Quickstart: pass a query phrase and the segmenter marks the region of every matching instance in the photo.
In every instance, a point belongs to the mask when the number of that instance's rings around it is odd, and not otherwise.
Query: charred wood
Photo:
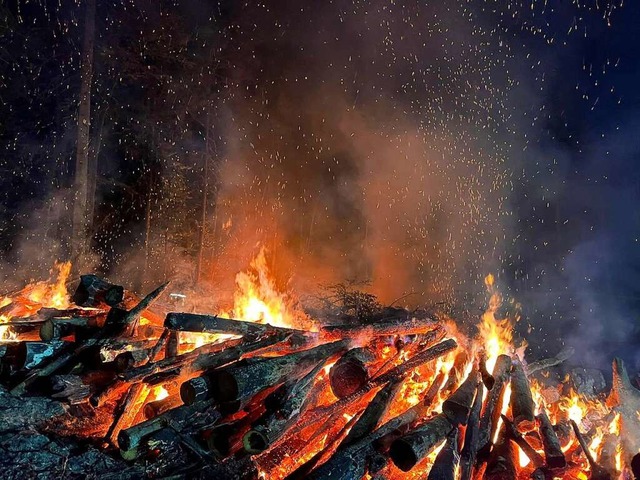
[[[427,480],[455,480],[460,458],[458,447],[458,428],[454,428],[448,436],[445,445],[438,454],[428,475]]]
[[[462,448],[460,461],[461,467],[461,480],[469,480],[472,478],[473,470],[476,462],[476,458],[479,445],[480,427],[480,421],[482,406],[482,400],[484,387],[481,383],[477,388],[474,400],[469,416],[465,432],[463,448]]]
[[[510,403],[514,426],[519,432],[525,433],[534,429],[536,425],[534,411],[535,407],[529,382],[525,373],[524,367],[518,358],[513,360],[511,375],[511,394]]]
[[[544,448],[546,463],[549,468],[562,468],[566,466],[566,460],[561,448],[560,442],[546,412],[543,411],[536,417],[539,425],[539,430],[542,440]]]
[[[480,377],[477,371],[472,370],[467,378],[458,388],[458,389],[445,400],[442,407],[442,412],[456,425],[466,425],[470,413],[472,408],[480,380]]]
[[[451,431],[454,427],[448,418],[443,414],[439,414],[429,420],[425,423],[392,443],[389,451],[390,457],[396,466],[403,471],[409,471],[421,460],[433,450]]]
[[[495,382],[492,389],[488,393],[480,421],[479,434],[479,444],[478,456],[480,460],[487,460],[492,447],[492,442],[497,428],[505,393],[506,385],[509,379],[511,367],[511,358],[506,355],[500,355],[497,360],[494,368],[493,375]]]

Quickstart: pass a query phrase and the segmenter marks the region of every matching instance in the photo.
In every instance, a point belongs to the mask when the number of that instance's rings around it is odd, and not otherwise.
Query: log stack
[[[19,403],[35,397],[50,397],[63,405],[47,423],[48,432],[100,442],[103,451],[129,463],[135,475],[199,478],[355,479],[420,478],[449,480],[578,478],[587,471],[588,478],[603,480],[638,470],[637,437],[633,432],[619,437],[609,432],[597,457],[588,448],[595,435],[613,426],[613,416],[591,423],[589,431],[559,411],[557,403],[542,403],[534,393],[534,375],[568,358],[567,352],[529,365],[511,351],[495,357],[491,370],[485,353],[456,340],[444,324],[429,316],[397,315],[386,320],[320,327],[317,331],[257,323],[211,315],[171,312],[163,316],[151,310],[167,283],[141,298],[93,275],[83,275],[72,298],[76,303],[66,310],[46,308],[14,322],[16,341],[0,345],[1,380],[5,396]],[[608,403],[619,425],[637,423],[640,394],[632,385],[621,360],[615,360],[614,387]],[[219,340],[196,347],[183,341],[182,333],[217,335]]]

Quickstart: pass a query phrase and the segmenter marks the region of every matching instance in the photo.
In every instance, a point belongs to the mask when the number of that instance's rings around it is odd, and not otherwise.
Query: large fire
[[[484,359],[488,373],[495,373],[500,355],[506,355],[526,366],[523,346],[515,347],[512,318],[497,318],[503,300],[490,274],[485,280],[489,296],[489,304],[478,325],[478,335],[474,338],[465,338],[452,320],[448,320],[441,337],[455,338],[458,348],[440,357],[436,361],[419,365],[403,377],[381,419],[381,424],[417,408],[421,419],[442,413],[444,401],[472,374],[478,375],[479,359]],[[348,401],[337,398],[326,383],[336,359],[334,358],[321,369],[313,381],[313,400],[307,408],[311,411],[331,412],[335,405],[342,406],[328,417],[333,421],[311,420],[285,443],[276,444],[275,449],[286,449],[287,454],[274,463],[269,449],[256,457],[263,478],[282,479],[320,452],[326,457],[336,450],[341,440],[348,435],[353,424],[373,397],[383,389],[383,385],[374,385],[368,392]],[[233,299],[233,306],[218,316],[258,324],[317,333],[322,329],[305,314],[292,294],[280,290],[268,267],[267,253],[263,248],[252,261],[248,269],[236,276],[237,289]],[[597,462],[602,456],[610,435],[620,438],[622,421],[619,414],[612,415],[602,399],[584,397],[560,383],[555,390],[536,380],[530,380],[536,415],[546,412],[552,425],[568,427],[571,420],[584,432],[588,432],[588,449]],[[56,265],[55,279],[49,282],[36,282],[15,293],[5,296],[0,302],[0,336],[3,341],[20,341],[19,335],[8,324],[34,315],[43,308],[67,309],[73,306],[66,289],[71,265],[66,263]],[[375,341],[365,336],[356,342],[366,348],[377,373],[390,371],[410,359],[416,352],[410,341],[400,351],[389,341]],[[564,478],[588,478],[591,467],[581,452],[574,435],[560,435],[561,447],[571,467],[564,471]],[[424,478],[445,445],[444,439],[410,472],[402,472],[390,461],[383,467],[378,478],[397,479]],[[232,335],[196,333],[188,332],[179,337],[180,352],[188,352],[207,343],[215,344],[225,340],[239,338]],[[176,396],[176,385],[150,387],[146,392],[146,401],[155,406]],[[517,446],[517,460],[518,478],[528,478],[535,468],[530,454]],[[511,407],[512,384],[507,382],[497,409],[506,418],[513,418]],[[615,469],[622,477],[629,468],[628,452],[624,452],[619,442],[615,445]],[[544,457],[545,453],[541,440],[534,437],[526,437],[535,451]],[[491,440],[496,443],[503,426],[501,418]]]

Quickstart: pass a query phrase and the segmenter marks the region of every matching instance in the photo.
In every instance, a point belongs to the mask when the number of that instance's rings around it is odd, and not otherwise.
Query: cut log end
[[[411,443],[402,439],[398,439],[392,443],[389,452],[390,457],[395,465],[401,470],[405,472],[409,471],[418,463],[419,459],[414,451]]]

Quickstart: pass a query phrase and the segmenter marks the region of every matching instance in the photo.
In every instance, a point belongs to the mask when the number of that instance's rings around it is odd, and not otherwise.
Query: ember
[[[1,347],[3,382],[14,396],[48,395],[67,404],[66,412],[45,428],[58,434],[102,441],[107,452],[120,450],[122,458],[133,462],[134,470],[153,476],[174,475],[222,478],[391,478],[471,479],[570,478],[630,478],[633,456],[638,452],[639,392],[632,387],[622,361],[614,361],[614,387],[607,403],[569,391],[568,396],[548,397],[535,373],[564,360],[568,355],[527,365],[513,344],[510,321],[494,317],[501,301],[491,276],[486,281],[491,299],[475,340],[464,337],[451,323],[426,314],[417,317],[398,311],[389,319],[327,326],[295,312],[266,276],[263,264],[251,265],[258,275],[242,277],[235,305],[263,305],[271,313],[238,319],[214,315],[168,313],[164,320],[150,309],[167,284],[140,298],[92,275],[84,275],[71,298],[64,289],[70,266],[59,266],[59,279],[51,284],[39,282],[5,298],[3,310],[5,341]],[[95,424],[88,430],[80,419],[87,414]],[[177,338],[179,349],[168,348],[171,337]],[[270,288],[248,288],[251,281]],[[397,335],[404,335],[403,342],[392,342]]]

